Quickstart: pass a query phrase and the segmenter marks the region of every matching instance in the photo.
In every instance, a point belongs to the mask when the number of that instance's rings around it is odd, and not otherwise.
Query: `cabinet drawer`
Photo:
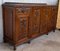
[[[21,8],[16,8],[16,11],[17,15],[24,15],[25,14],[26,15],[30,13],[31,8],[25,7],[19,7]]]

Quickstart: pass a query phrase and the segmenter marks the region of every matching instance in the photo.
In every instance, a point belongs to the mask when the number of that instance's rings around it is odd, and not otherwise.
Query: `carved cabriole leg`
[[[16,51],[16,46],[14,42],[13,45],[13,50]]]
[[[3,43],[6,43],[5,39],[4,41],[3,39]]]
[[[48,34],[49,33],[45,34],[48,35]]]
[[[3,43],[7,43],[6,39],[5,38],[4,36],[3,38]]]
[[[52,31],[55,32],[55,29]]]
[[[16,51],[16,46],[14,44],[14,51]]]
[[[26,43],[30,44],[32,42],[29,41]]]

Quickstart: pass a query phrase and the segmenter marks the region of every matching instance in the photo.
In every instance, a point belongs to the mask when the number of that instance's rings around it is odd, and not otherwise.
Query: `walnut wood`
[[[4,43],[5,41],[9,42],[14,45],[14,50],[16,50],[16,46],[25,42],[26,42],[30,43],[29,39],[30,40],[39,36],[43,35],[44,34],[48,34],[48,32],[55,30],[56,26],[57,16],[58,6],[53,5],[39,4],[32,4],[28,3],[30,4],[26,3],[25,4],[23,3],[5,3],[2,5],[3,11],[3,21],[4,25],[3,23],[4,31]]]

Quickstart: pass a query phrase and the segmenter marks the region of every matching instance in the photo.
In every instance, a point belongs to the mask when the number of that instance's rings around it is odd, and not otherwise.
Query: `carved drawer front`
[[[17,15],[20,15],[25,14],[26,15],[30,13],[31,8],[25,7],[19,7],[21,8],[16,8],[16,11]]]
[[[26,17],[17,17],[16,20],[16,34],[17,40],[19,40],[27,37],[28,29],[28,18]]]
[[[29,35],[33,37],[35,37],[39,35],[39,25],[40,21],[39,23],[40,19],[40,10],[39,9],[35,10],[37,9],[33,10],[32,14],[33,15],[29,17]]]

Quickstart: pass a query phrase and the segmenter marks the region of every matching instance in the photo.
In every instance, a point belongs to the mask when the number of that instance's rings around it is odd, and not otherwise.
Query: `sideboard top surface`
[[[10,2],[6,2],[2,4],[4,5],[2,6],[58,6],[56,5],[48,5],[45,3],[22,3]]]

